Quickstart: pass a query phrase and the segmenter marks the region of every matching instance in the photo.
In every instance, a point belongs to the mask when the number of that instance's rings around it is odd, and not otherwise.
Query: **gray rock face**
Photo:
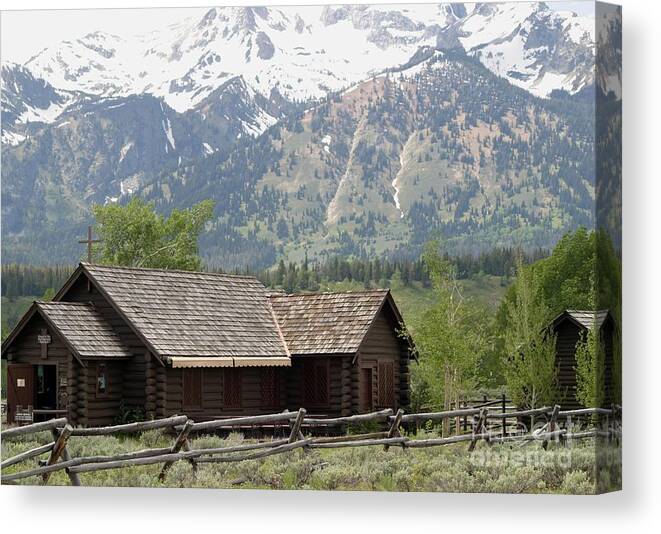
[[[326,6],[323,11],[321,17],[322,22],[327,26],[335,24],[343,20],[345,20],[350,16],[351,12],[351,6],[346,6],[336,7]]]
[[[256,28],[255,13],[253,9],[248,7],[243,8],[234,8],[236,15],[235,17],[236,23],[234,28],[236,32],[243,31],[254,31]]]
[[[57,90],[44,80],[36,78],[28,69],[19,65],[8,64],[2,66],[2,92],[1,96],[2,124],[2,144],[14,145],[20,143],[30,131],[37,127],[39,123],[50,122],[50,117],[65,109],[76,97],[73,93]]]
[[[258,48],[257,54],[260,59],[267,60],[273,58],[275,52],[275,48],[271,40],[265,32],[259,32],[256,37],[255,42]]]
[[[305,26],[305,21],[298,15],[296,16],[295,31],[300,34],[304,32]]]

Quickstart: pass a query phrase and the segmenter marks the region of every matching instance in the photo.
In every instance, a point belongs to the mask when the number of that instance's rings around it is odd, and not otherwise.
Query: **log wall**
[[[347,380],[350,376],[351,372],[350,368],[352,355],[315,355],[311,356],[292,356],[292,367],[287,370],[287,408],[291,410],[298,410],[301,406],[305,406],[309,414],[319,414],[333,416],[339,416],[347,412],[350,408],[351,391],[350,384],[347,388]],[[310,403],[305,398],[304,370],[306,361],[314,358],[315,362],[324,363],[328,366],[328,402],[321,404]]]
[[[198,407],[192,407],[184,406],[184,377],[185,369],[175,369],[168,367],[162,369],[165,387],[165,415],[184,414],[196,421],[202,421],[220,417],[239,415],[247,415],[266,414],[284,410],[286,406],[286,379],[289,369],[278,369],[276,378],[278,383],[279,401],[277,406],[268,406],[264,404],[262,397],[262,369],[257,367],[231,368],[202,368],[202,405]],[[225,372],[229,372],[239,376],[241,396],[240,406],[227,406],[224,401],[225,393]]]
[[[156,382],[156,367],[158,364],[149,352],[144,354],[145,368],[145,385],[144,389],[145,393],[145,404],[144,406],[147,419],[152,419],[156,417],[156,401],[157,397]]]
[[[604,325],[602,332],[605,347],[604,376],[604,407],[608,407],[615,401],[613,387],[613,367],[614,363],[613,359],[614,341],[614,323],[608,320]]]
[[[77,405],[76,416],[77,423],[85,427],[88,423],[88,418],[87,405],[89,396],[87,384],[88,378],[88,367],[79,366],[76,378]]]
[[[408,393],[408,378],[407,367],[404,368],[404,374],[402,374],[402,359],[405,359],[408,366],[408,350],[405,341],[397,335],[398,324],[390,309],[385,307],[377,317],[361,345],[357,365],[358,369],[372,367],[372,398],[375,404],[375,408],[389,408],[398,409],[402,402],[402,398],[407,399]],[[378,386],[379,382],[380,363],[393,363],[393,405],[386,406],[383,400],[379,398]],[[365,392],[359,391],[359,397],[363,399]],[[363,386],[358,379],[359,388]]]
[[[78,377],[80,364],[71,353],[68,358],[67,373],[67,382],[68,386],[67,397],[67,418],[73,426],[78,425],[78,410],[80,402],[78,392]]]
[[[575,356],[577,343],[580,339],[582,329],[572,322],[567,320],[561,323],[556,329],[556,360],[558,384],[559,389],[558,396],[558,402],[565,409],[570,409],[579,408],[580,404],[576,398],[576,360]]]
[[[108,360],[98,361],[87,360],[85,370],[82,382],[86,390],[85,415],[85,426],[103,426],[113,424],[118,414],[123,397],[123,361],[112,361]],[[99,365],[105,365],[107,381],[106,393],[97,391],[97,373]]]

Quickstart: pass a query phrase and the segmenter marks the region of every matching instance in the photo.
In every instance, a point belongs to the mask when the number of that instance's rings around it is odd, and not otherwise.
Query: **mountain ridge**
[[[421,48],[461,47],[499,75],[539,96],[547,96],[554,90],[563,89],[573,94],[592,82],[590,67],[594,52],[594,20],[556,12],[543,3],[505,3],[501,4],[449,4],[405,6],[339,6],[260,8],[211,8],[199,19],[191,17],[179,23],[148,34],[128,37],[97,31],[43,50],[32,57],[22,67],[57,90],[80,92],[99,97],[115,97],[147,93],[164,99],[169,106],[180,112],[191,110],[229,80],[241,75],[251,90],[267,98],[275,88],[288,101],[316,100],[406,62]]]
[[[372,256],[415,254],[425,240],[439,235],[458,252],[476,252],[495,245],[550,246],[566,229],[592,224],[593,168],[589,167],[594,148],[585,130],[594,118],[594,84],[575,63],[559,61],[568,54],[589,64],[590,39],[574,51],[565,46],[577,38],[572,15],[557,15],[543,4],[442,5],[438,6],[340,6],[285,12],[281,9],[209,9],[202,17],[176,24],[168,30],[176,39],[149,37],[147,51],[157,61],[184,61],[161,83],[148,77],[124,95],[115,75],[104,87],[86,65],[73,65],[57,76],[71,75],[70,86],[58,87],[58,79],[42,80],[22,65],[3,66],[3,192],[3,261],[59,262],[77,257],[75,239],[89,222],[89,205],[126,201],[135,194],[154,202],[162,213],[209,197],[218,202],[214,218],[200,242],[206,262],[226,268],[270,266],[283,256],[295,260],[333,255]],[[327,74],[330,53],[315,55],[329,40],[316,40],[319,26],[330,32],[353,27],[351,35],[369,44],[365,49],[389,60],[368,73],[360,62]],[[99,65],[117,60],[124,47],[119,36],[86,33],[81,45]],[[558,77],[560,87],[543,99],[531,90],[534,80],[544,80],[554,64],[577,75]],[[249,70],[273,61],[286,52],[295,55],[282,65],[292,66],[278,84]],[[245,70],[230,72],[228,54],[212,46],[232,41]],[[280,39],[292,33],[313,40],[315,47],[282,48]],[[167,103],[166,88],[177,102],[183,93],[189,102],[178,110]],[[312,63],[316,67],[299,87],[294,79]],[[498,56],[512,67],[504,73],[489,62]],[[518,63],[499,48],[516,45]],[[95,86],[97,95],[72,89]],[[356,42],[349,37],[342,46],[354,47]],[[610,79],[605,71],[597,81]]]

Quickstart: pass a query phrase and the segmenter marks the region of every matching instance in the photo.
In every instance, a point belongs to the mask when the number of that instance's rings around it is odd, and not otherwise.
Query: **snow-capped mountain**
[[[525,3],[512,2],[504,4],[480,4],[456,25],[459,41],[468,53],[475,56],[494,73],[507,79],[513,84],[523,88],[538,96],[546,97],[554,90],[565,90],[572,95],[593,82],[595,27],[594,17],[580,17],[571,12],[559,12],[551,10],[543,3]]]
[[[2,66],[2,156],[3,256],[10,261],[65,261],[76,253],[76,236],[88,223],[91,204],[121,202],[133,194],[150,200],[163,212],[209,198],[216,200],[216,216],[201,244],[207,260],[231,268],[253,264],[268,266],[284,253],[304,257],[309,245],[317,254],[375,254],[397,251],[401,245],[421,244],[436,230],[459,250],[474,251],[519,238],[534,247],[550,245],[566,228],[591,225],[594,119],[595,44],[620,32],[617,19],[604,18],[605,29],[595,37],[594,19],[556,11],[540,3],[253,8],[213,8],[149,34],[134,36],[88,33],[43,51],[22,65]],[[618,80],[617,58],[604,57],[596,75],[604,89]],[[530,184],[544,184],[544,193],[530,200]],[[61,251],[61,235],[72,247]],[[559,97],[572,103],[558,106]],[[28,243],[39,243],[37,253]]]
[[[169,106],[180,112],[192,109],[230,80],[240,76],[249,89],[267,99],[275,89],[290,102],[324,98],[329,92],[341,90],[390,68],[404,64],[422,47],[462,47],[492,71],[538,96],[548,96],[555,88],[574,93],[593,82],[590,65],[594,52],[594,19],[553,11],[545,3],[531,3],[277,7],[233,7],[209,9],[201,18],[192,17],[147,35],[119,36],[96,31],[44,50],[23,65],[34,75],[61,91],[80,91],[98,96],[113,97],[147,93],[164,99]],[[265,127],[277,118],[263,116],[261,121]],[[263,128],[253,129],[251,133],[261,133]]]
[[[267,97],[274,88],[291,100],[316,99],[365,79],[370,75],[406,61],[420,45],[434,45],[436,32],[456,20],[447,6],[421,6],[412,13],[378,6],[270,8],[211,8],[200,20],[190,19],[150,34],[126,38],[97,32],[43,51],[25,65],[57,88],[81,90],[94,94],[117,96],[145,92],[164,98],[168,105],[181,112],[194,107],[221,85],[236,76],[242,76],[254,90]]]

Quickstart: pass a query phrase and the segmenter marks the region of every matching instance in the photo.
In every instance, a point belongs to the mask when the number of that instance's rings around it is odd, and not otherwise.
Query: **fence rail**
[[[177,461],[189,461],[196,469],[198,464],[254,460],[299,449],[323,449],[349,447],[383,446],[385,450],[392,446],[406,448],[425,448],[465,442],[469,442],[468,452],[472,451],[479,441],[494,443],[540,441],[545,449],[550,439],[584,439],[597,437],[618,438],[621,433],[610,428],[603,430],[597,428],[575,432],[570,428],[559,428],[558,418],[563,418],[571,424],[572,417],[617,417],[621,411],[620,406],[609,409],[596,408],[562,411],[559,406],[496,414],[486,406],[437,412],[406,414],[400,409],[396,414],[390,409],[358,415],[325,419],[306,416],[305,408],[292,412],[194,422],[184,415],[149,421],[95,428],[72,428],[65,417],[2,431],[0,435],[4,441],[44,431],[51,431],[53,441],[4,460],[0,465],[4,469],[49,453],[48,459],[40,461],[37,467],[0,476],[3,484],[30,477],[42,477],[42,484],[47,484],[51,473],[65,470],[72,485],[82,485],[77,474],[142,465],[163,464],[158,480],[165,480],[169,468]],[[178,433],[171,447],[146,449],[109,456],[92,456],[72,458],[66,446],[71,437],[80,437],[137,433],[154,429],[171,429]],[[263,426],[279,422],[289,429],[289,436],[285,438],[217,448],[191,449],[189,437],[193,433],[210,432],[246,426],[255,427]],[[437,438],[413,439],[401,433],[402,424],[440,422],[451,419],[471,417],[469,433]],[[489,419],[519,418],[532,416],[546,416],[546,424],[540,428],[525,433],[496,435],[487,428]],[[387,430],[358,434],[315,437],[305,437],[301,428],[314,429],[368,423],[385,423]]]

